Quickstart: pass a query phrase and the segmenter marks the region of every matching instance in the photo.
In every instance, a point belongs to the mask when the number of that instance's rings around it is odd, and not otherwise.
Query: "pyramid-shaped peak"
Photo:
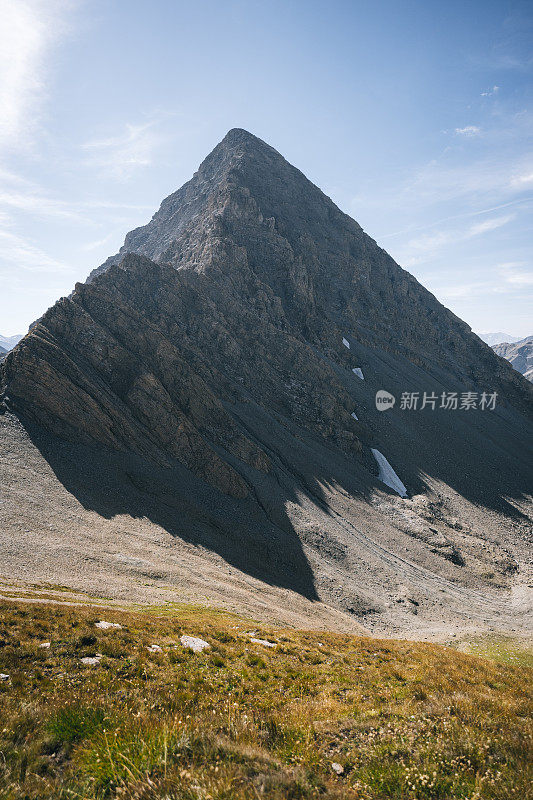
[[[286,162],[282,155],[267,143],[253,134],[242,128],[232,128],[206,158],[199,168],[200,173],[210,172],[215,165],[219,165],[221,161],[226,164],[230,164],[237,160],[241,162],[243,158],[249,157],[254,161],[264,158],[270,161]]]

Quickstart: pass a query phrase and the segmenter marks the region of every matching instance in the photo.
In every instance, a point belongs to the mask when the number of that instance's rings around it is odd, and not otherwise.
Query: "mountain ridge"
[[[478,335],[485,343],[492,347],[497,344],[504,343],[511,343],[519,341],[521,337],[508,334],[501,332],[480,332]]]
[[[514,369],[524,376],[528,381],[533,382],[533,336],[529,336],[513,342],[506,343],[506,342],[494,344],[493,348],[496,353],[510,362]]]

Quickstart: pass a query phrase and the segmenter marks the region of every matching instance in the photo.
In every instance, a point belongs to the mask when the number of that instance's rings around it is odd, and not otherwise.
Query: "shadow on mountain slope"
[[[420,368],[407,359],[379,348],[368,348],[351,339],[351,352],[354,362],[360,366],[365,377],[363,382],[335,364],[334,369],[338,378],[354,399],[354,407],[365,429],[361,439],[385,454],[407,487],[410,496],[426,490],[426,476],[443,483],[474,505],[515,518],[522,516],[509,500],[522,501],[533,490],[533,426],[529,420],[507,404],[505,396],[497,395],[495,410],[480,410],[478,401],[482,391],[493,392],[493,385],[478,386],[458,382],[457,377],[436,367],[430,371]],[[469,410],[447,410],[439,408],[442,394],[456,393],[457,397],[475,388],[478,408]],[[376,409],[375,397],[378,390],[386,390],[397,398],[394,408],[383,412]],[[418,394],[418,408],[410,410],[401,408],[402,393]],[[435,406],[421,410],[424,392],[436,399]]]
[[[254,403],[240,403],[228,409],[246,436],[260,444],[273,464],[269,474],[258,471],[224,452],[220,454],[240,473],[252,490],[246,499],[234,499],[214,489],[176,461],[171,468],[162,468],[136,455],[69,443],[34,425],[25,424],[28,435],[65,489],[87,509],[109,520],[124,514],[135,519],[147,518],[176,538],[214,553],[245,574],[271,585],[292,590],[311,600],[319,600],[314,570],[304,551],[306,521],[295,527],[294,515],[287,514],[288,504],[301,508],[304,517],[311,507],[311,527],[319,525],[324,558],[329,547],[345,573],[347,583],[341,591],[350,596],[350,563],[365,558],[358,541],[337,536],[339,524],[348,530],[355,521],[363,535],[373,535],[368,516],[358,519],[358,501],[369,501],[375,489],[387,490],[375,477],[372,457],[350,458],[286,420],[276,419]],[[528,474],[508,476],[507,452],[499,442],[488,441],[485,419],[485,438],[481,437],[472,420],[469,427],[461,416],[442,432],[443,440],[453,438],[456,456],[451,464],[442,459],[433,432],[431,448],[424,438],[428,425],[436,425],[436,418],[420,415],[420,434],[416,436],[412,418],[363,410],[369,420],[367,434],[383,449],[407,485],[411,496],[427,491],[426,477],[442,480],[474,504],[516,517],[521,516],[505,497],[521,498],[528,488]],[[503,421],[503,436],[509,446],[509,423],[503,410],[501,420],[494,419],[495,431]],[[484,442],[485,447],[481,478],[471,473]],[[338,521],[343,508],[336,501],[348,503],[350,522]],[[395,550],[393,531],[387,530],[390,549]],[[500,475],[494,467],[500,457],[502,469]],[[457,461],[465,466],[464,472],[457,471]]]
[[[282,488],[276,475],[257,473],[253,492],[244,500],[236,500],[217,491],[176,462],[172,468],[162,468],[137,456],[62,441],[36,425],[24,425],[29,436],[60,482],[85,508],[107,519],[121,515],[149,519],[175,537],[218,554],[227,562],[243,572],[268,584],[290,589],[311,600],[318,600],[312,572],[297,536],[284,509],[286,484]]]

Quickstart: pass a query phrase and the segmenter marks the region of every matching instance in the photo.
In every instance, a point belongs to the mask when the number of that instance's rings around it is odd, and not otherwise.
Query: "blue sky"
[[[148,221],[163,198],[189,178],[203,158],[231,127],[244,127],[272,144],[361,224],[369,234],[474,329],[531,335],[533,165],[532,138],[533,6],[528,2],[443,2],[309,0],[212,2],[205,0],[0,0],[3,25],[0,34],[0,331],[3,335],[26,331],[27,325],[120,246],[127,231]]]

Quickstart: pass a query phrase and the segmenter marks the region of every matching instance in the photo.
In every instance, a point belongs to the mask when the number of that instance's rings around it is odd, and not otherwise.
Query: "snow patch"
[[[117,629],[121,629],[123,627],[119,624],[102,620],[95,623],[95,627],[105,630],[113,628]]]
[[[158,653],[162,652],[162,648],[158,645],[157,644],[153,644],[148,646],[147,645],[147,650],[152,653]]]
[[[362,371],[361,368],[352,368],[352,372],[358,377],[362,380],[364,380],[364,376]]]
[[[379,480],[392,489],[402,497],[406,498],[408,496],[406,488],[384,455],[379,450],[371,448],[371,451],[379,467]]]
[[[350,349],[350,344],[347,339],[343,337],[342,342],[345,347],[349,349]]]
[[[180,639],[182,646],[190,649],[194,652],[200,652],[206,649],[210,648],[209,643],[199,638],[187,635],[183,635]]]
[[[51,642],[43,642],[39,644],[39,647],[42,649],[50,649],[51,645]]]
[[[351,415],[351,417],[355,419],[357,421],[358,421],[358,417],[355,412],[352,412]]]

